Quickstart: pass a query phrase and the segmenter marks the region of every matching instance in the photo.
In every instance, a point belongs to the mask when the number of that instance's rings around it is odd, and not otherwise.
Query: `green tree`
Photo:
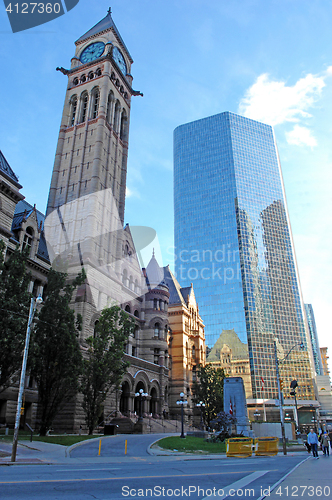
[[[0,315],[1,319],[0,324],[0,392],[14,382],[13,378],[20,368],[22,363],[22,354],[24,347],[25,337],[28,319],[31,294],[28,293],[28,286],[30,278],[26,270],[26,263],[27,257],[25,252],[22,253],[18,248],[14,250],[6,261],[4,260],[5,246],[4,242],[0,239]]]
[[[130,334],[134,332],[135,324],[128,314],[122,310],[117,305],[103,310],[99,319],[95,327],[94,336],[87,339],[88,348],[86,357],[83,361],[83,372],[81,380],[80,389],[83,395],[83,407],[85,414],[85,418],[89,431],[89,435],[93,433],[103,409],[103,405],[107,395],[111,390],[117,388],[123,376],[129,365],[124,359],[125,346]]]
[[[67,274],[58,272],[51,269],[48,275],[47,296],[38,316],[38,320],[32,336],[30,355],[31,373],[35,378],[38,389],[38,417],[40,425],[39,433],[44,436],[51,426],[54,418],[64,405],[75,393],[78,387],[78,382],[82,367],[82,358],[78,338],[82,319],[80,315],[75,316],[74,311],[70,308],[70,304],[74,290],[85,280],[84,269],[71,283],[67,283]]]
[[[222,368],[215,368],[210,364],[203,366],[199,366],[197,373],[197,380],[193,383],[194,402],[197,403],[201,401],[205,404],[204,413],[205,422],[209,427],[211,420],[216,418],[217,414],[223,410],[223,383],[225,376],[226,376]]]

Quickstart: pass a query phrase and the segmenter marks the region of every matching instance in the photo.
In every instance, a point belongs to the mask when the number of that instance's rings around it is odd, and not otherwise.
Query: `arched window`
[[[99,102],[100,93],[98,88],[95,88],[92,92],[92,101],[91,114],[91,118],[94,119],[98,116]]]
[[[139,291],[138,281],[136,278],[135,282],[134,287],[135,294],[136,292],[138,295]]]
[[[157,310],[158,308],[158,300],[157,299],[153,299],[153,305],[154,303],[153,308]]]
[[[195,345],[193,345],[192,348],[192,360],[194,361],[196,356],[195,349]]]
[[[113,130],[118,133],[118,129],[120,110],[121,107],[119,102],[117,99],[115,106],[114,116],[113,123]]]
[[[70,113],[69,126],[73,126],[75,122],[75,120],[77,109],[77,105],[78,101],[77,99],[77,95],[73,95],[70,101]]]
[[[81,95],[81,103],[80,118],[79,123],[81,123],[85,122],[87,117],[88,103],[89,99],[88,94],[87,92],[83,92]]]
[[[139,318],[139,311],[137,310],[134,311],[134,316],[138,318]]]
[[[114,95],[112,91],[111,90],[108,96],[107,111],[107,122],[110,124],[112,124],[112,117],[113,109]]]
[[[130,306],[128,305],[126,305],[125,310],[126,312],[131,313]]]
[[[124,108],[121,114],[120,134],[120,139],[124,141],[127,141],[128,137],[127,136],[127,125],[128,123],[127,114]]]
[[[154,328],[154,335],[155,337],[159,337],[160,331],[160,323],[156,322],[158,323],[155,323]]]
[[[29,255],[30,253],[30,252],[32,244],[34,232],[32,228],[31,227],[27,227],[25,234],[23,239],[22,250],[28,249]]]

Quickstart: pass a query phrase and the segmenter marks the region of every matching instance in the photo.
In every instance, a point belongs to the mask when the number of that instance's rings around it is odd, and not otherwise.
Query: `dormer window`
[[[30,254],[30,252],[32,244],[34,232],[32,228],[31,227],[27,227],[25,234],[23,239],[22,250],[28,249],[28,253]]]

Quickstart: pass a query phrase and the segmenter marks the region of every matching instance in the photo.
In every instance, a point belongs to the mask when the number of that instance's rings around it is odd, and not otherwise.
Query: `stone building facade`
[[[0,150],[0,238],[5,244],[5,257],[7,258],[16,247],[23,249],[28,248],[27,270],[31,277],[28,290],[35,296],[42,294],[47,283],[47,274],[50,267],[44,235],[44,215],[33,206],[26,202],[22,193],[20,193],[21,186],[15,173],[9,165],[2,152]],[[35,384],[31,377],[27,374],[22,414],[21,419],[22,427],[26,423],[33,426],[35,421],[38,397]],[[0,424],[14,425],[17,402],[18,387],[14,386],[0,392]]]
[[[9,216],[1,215],[1,234],[10,246],[10,237],[29,244],[34,254],[34,282],[30,287],[32,293],[42,292],[47,280],[47,271],[50,265],[60,271],[64,270],[75,277],[83,265],[87,275],[86,282],[78,289],[72,304],[75,312],[82,315],[83,323],[79,341],[83,351],[87,348],[86,339],[92,335],[102,309],[115,303],[128,312],[135,322],[135,332],[128,340],[125,357],[131,363],[121,385],[107,397],[100,422],[110,421],[114,417],[124,416],[134,417],[140,408],[136,395],[141,388],[146,395],[143,402],[143,413],[158,416],[176,411],[170,386],[170,350],[175,348],[170,343],[179,331],[187,351],[179,350],[175,357],[176,392],[189,391],[192,377],[189,373],[197,361],[188,354],[197,345],[198,359],[203,360],[205,354],[203,324],[199,318],[198,336],[192,322],[197,321],[198,309],[191,289],[176,304],[170,303],[173,287],[172,280],[167,282],[153,255],[147,267],[142,271],[138,257],[140,249],[137,240],[144,241],[147,246],[151,241],[149,232],[134,239],[130,225],[124,226],[124,217],[130,113],[132,97],[143,94],[132,89],[131,67],[133,60],[109,12],[106,17],[76,41],[76,48],[70,69],[58,68],[68,79],[45,220],[34,207],[22,206],[15,215],[15,203],[23,199],[18,180],[7,163],[1,162],[7,198],[0,206],[8,206]],[[75,432],[85,424],[81,397],[78,393],[53,421],[54,430],[61,432]],[[183,318],[171,334],[169,305],[180,307]],[[4,421],[11,426],[14,421],[14,416],[4,411]],[[176,357],[182,354],[186,356],[184,370],[177,371],[181,363]],[[33,411],[37,413],[35,401]]]

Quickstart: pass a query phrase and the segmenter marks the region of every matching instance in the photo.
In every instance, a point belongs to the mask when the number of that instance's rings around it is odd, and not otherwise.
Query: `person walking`
[[[329,452],[330,438],[327,432],[325,431],[322,437],[322,444],[323,452],[324,456],[329,456]]]
[[[318,454],[318,439],[317,435],[314,431],[314,429],[310,429],[310,431],[307,437],[307,440],[311,447],[313,453],[313,457],[317,459],[319,459]]]
[[[330,440],[331,454],[332,452],[332,430],[330,430],[328,434],[330,439]]]

